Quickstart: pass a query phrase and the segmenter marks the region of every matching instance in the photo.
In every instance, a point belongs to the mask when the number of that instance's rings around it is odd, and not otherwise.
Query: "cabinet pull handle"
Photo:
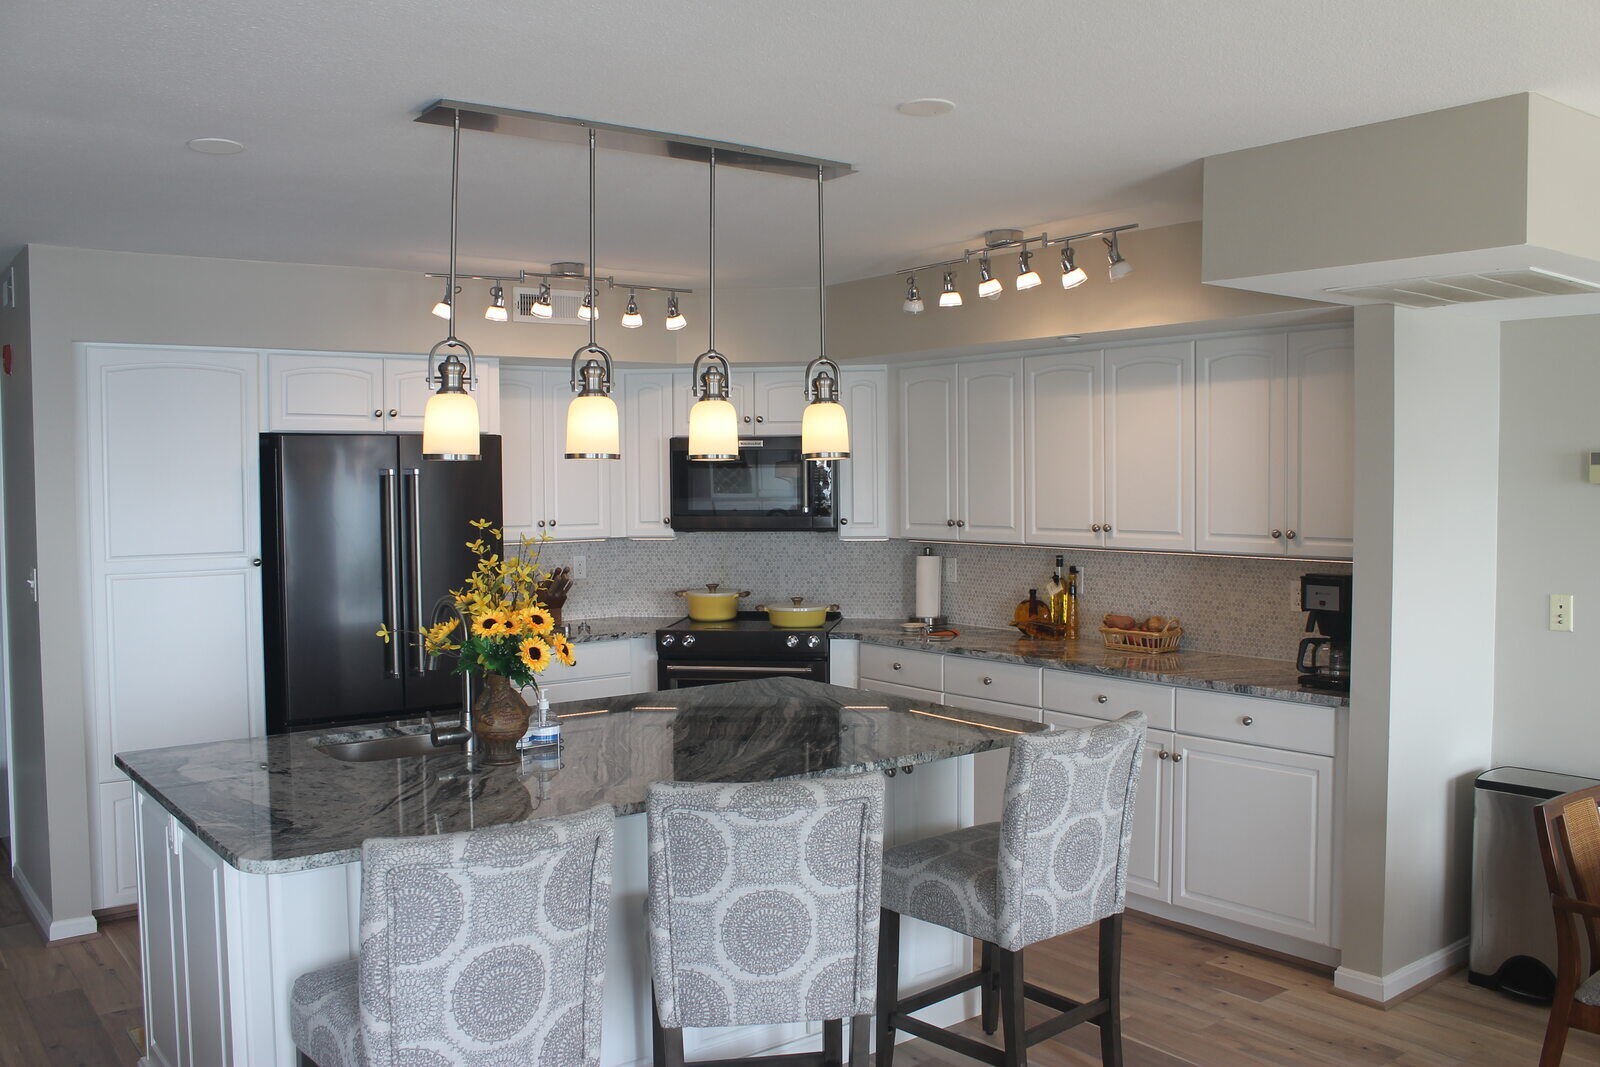
[[[956,520],[956,526],[962,528],[966,525],[965,520]]]
[[[993,678],[989,676],[984,676],[981,683],[987,686],[993,684]]]
[[[262,560],[259,558],[253,558],[251,561],[251,565],[258,568],[262,566]]]
[[[1096,702],[1100,704],[1104,704],[1108,702],[1108,696],[1105,694],[1098,694],[1096,697]]]
[[[902,663],[896,662],[892,664],[892,669],[898,671],[902,669]]]
[[[764,416],[758,415],[755,418],[755,422],[759,424],[764,423]]]
[[[553,528],[557,525],[557,522],[554,518],[549,521],[549,526]]]
[[[1292,540],[1296,539],[1297,535],[1296,531],[1292,530],[1287,530],[1286,535],[1287,539]]]
[[[752,421],[751,416],[747,415],[743,417],[743,422],[748,424]]]
[[[1274,539],[1278,539],[1282,537],[1282,531],[1277,529],[1273,529],[1270,536]]]
[[[537,525],[538,528],[545,528],[546,524],[545,520],[538,520]]]
[[[398,409],[390,408],[388,414],[391,417],[398,417]]]
[[[1102,531],[1108,535],[1112,533],[1112,526],[1109,522],[1102,525]]]
[[[947,527],[955,527],[955,521],[952,517],[952,519],[947,519]]]
[[[1182,761],[1183,757],[1180,753],[1173,753],[1171,756],[1171,761],[1174,763],[1178,763]]]
[[[1246,727],[1249,727],[1253,725],[1254,721],[1253,717],[1246,715],[1241,718],[1241,724]]]
[[[668,516],[663,518],[663,524],[667,526],[671,526],[671,520],[670,516]]]
[[[382,409],[375,409],[373,412],[373,417],[377,418],[381,418],[383,414]]]
[[[1093,523],[1091,526],[1091,532],[1099,532],[1101,529],[1101,524],[1097,523]]]
[[[1170,756],[1169,752],[1163,749],[1157,753],[1157,758],[1161,760],[1168,760]]]
[[[839,523],[842,527],[844,525],[848,525],[850,519],[843,517],[839,518]]]

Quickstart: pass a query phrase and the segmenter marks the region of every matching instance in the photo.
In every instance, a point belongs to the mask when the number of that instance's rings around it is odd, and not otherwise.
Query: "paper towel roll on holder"
[[[942,611],[942,557],[935,556],[931,547],[925,547],[916,559],[915,574],[915,609],[904,626],[910,633],[919,628],[927,633],[946,629],[948,621]]]

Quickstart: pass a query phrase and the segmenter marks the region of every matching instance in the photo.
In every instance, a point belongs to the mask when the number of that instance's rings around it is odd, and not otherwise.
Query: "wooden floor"
[[[1385,1012],[1333,995],[1328,976],[1131,916],[1124,951],[1124,1019],[1128,1067],[1291,1065],[1534,1065],[1546,1012],[1468,985],[1460,973]],[[136,1031],[141,1023],[137,925],[133,919],[103,924],[100,936],[47,947],[29,921],[9,879],[0,877],[0,1066],[136,1064],[139,1054]],[[1029,979],[1078,999],[1088,999],[1095,984],[1095,941],[1091,930],[1028,948]],[[1097,1031],[1086,1025],[1032,1049],[1029,1060],[1041,1066],[1099,1063]],[[920,1041],[899,1046],[896,1067],[969,1067],[973,1063]],[[1564,1063],[1569,1067],[1600,1065],[1600,1037],[1573,1034]]]

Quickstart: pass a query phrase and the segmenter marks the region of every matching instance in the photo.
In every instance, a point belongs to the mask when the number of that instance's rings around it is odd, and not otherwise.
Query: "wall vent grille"
[[[537,287],[528,288],[516,287],[512,289],[512,321],[543,324],[583,325],[587,322],[578,316],[578,310],[582,303],[583,290],[551,289],[551,299],[553,314],[551,318],[543,319],[533,316],[531,309],[539,291]]]
[[[1411,308],[1433,308],[1465,303],[1556,295],[1572,295],[1600,292],[1600,285],[1535,268],[1478,274],[1458,274],[1416,279],[1379,285],[1330,288],[1327,292],[1364,298]]]

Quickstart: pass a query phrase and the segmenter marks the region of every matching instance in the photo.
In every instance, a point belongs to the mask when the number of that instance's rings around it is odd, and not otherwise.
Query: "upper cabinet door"
[[[394,432],[421,433],[427,400],[436,391],[437,382],[430,384],[429,377],[432,372],[429,361],[424,359],[386,358],[380,361],[384,369],[386,430]]]
[[[1193,548],[1193,342],[1177,342],[1106,350],[1104,358],[1104,406],[1106,453],[1106,544],[1111,547],[1180,550]]]
[[[504,536],[508,542],[522,537],[535,538],[540,532],[534,523],[544,515],[542,478],[540,472],[541,450],[549,435],[546,420],[548,404],[540,371],[508,368],[499,378],[500,407],[504,415],[504,431],[502,435],[502,484]]]
[[[568,374],[560,372],[544,372],[550,434],[544,449],[544,463],[534,469],[544,471],[544,507],[538,518],[546,522],[543,531],[555,539],[590,539],[613,536],[611,479],[621,460],[578,460],[565,458],[567,412],[573,395]]]
[[[1021,358],[962,364],[958,376],[961,485],[957,515],[959,537],[964,540],[1012,543],[1023,541],[1023,463],[1022,450],[1023,402],[1023,370]]]
[[[1293,332],[1287,336],[1288,358],[1287,504],[1285,522],[1294,535],[1287,543],[1292,555],[1349,558],[1353,550],[1354,389],[1353,332],[1348,328]]]
[[[957,373],[955,365],[910,368],[899,373],[899,433],[902,477],[898,495],[904,536],[953,540],[956,535],[958,466],[957,447]]]
[[[1195,548],[1206,552],[1279,553],[1285,552],[1284,481],[1286,444],[1283,395],[1287,361],[1284,335],[1280,332],[1199,340],[1196,345],[1195,372],[1196,421]]]
[[[617,394],[623,414],[623,475],[620,481],[620,503],[626,537],[672,537],[670,509],[670,482],[669,441],[674,429],[674,408],[681,399],[682,375],[671,372],[623,372]]]
[[[752,378],[752,411],[741,411],[741,415],[754,414],[757,435],[797,434],[801,432],[803,412],[805,406],[803,370],[791,368],[783,370],[755,371]]]
[[[386,403],[383,360],[371,357],[269,353],[266,358],[268,408],[266,429],[273,431],[335,431],[348,430],[372,432],[385,428]]]
[[[890,504],[888,458],[889,449],[888,372],[883,368],[859,369],[850,366],[841,373],[841,400],[848,414],[852,457],[837,463],[841,538],[887,538],[893,534],[889,516]]]
[[[1025,539],[1028,543],[1067,546],[1098,546],[1102,541],[1104,442],[1102,406],[1102,352],[1095,350],[1028,357],[1024,364],[1025,439],[1023,443]]]

